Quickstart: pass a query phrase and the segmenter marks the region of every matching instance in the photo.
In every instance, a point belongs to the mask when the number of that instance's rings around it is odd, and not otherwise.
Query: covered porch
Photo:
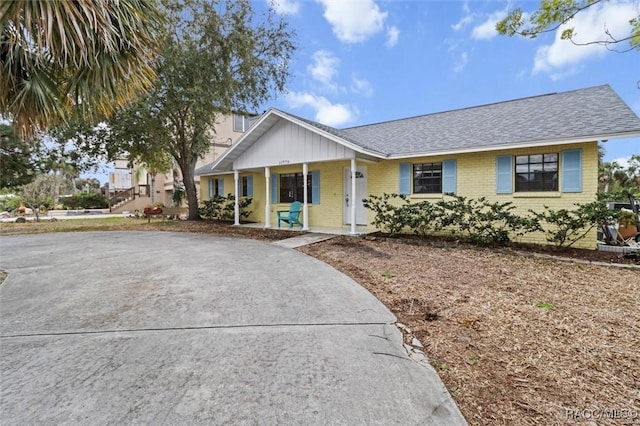
[[[234,206],[234,225],[241,226],[240,197],[252,197],[255,207],[252,220],[259,223],[251,225],[275,229],[278,225],[277,212],[285,210],[294,202],[302,204],[299,219],[301,227],[295,227],[305,232],[355,235],[372,232],[367,226],[367,213],[361,200],[367,196],[367,164],[379,163],[380,157],[323,128],[277,110],[269,110],[246,132],[244,136],[204,173],[220,184],[220,188],[230,187],[235,198]],[[208,195],[224,195],[221,189]]]
[[[351,225],[346,225],[339,227],[311,226],[306,230],[299,228],[290,229],[285,227],[281,228],[284,231],[295,231],[301,233],[313,233],[333,235],[364,235],[377,232],[377,230],[367,226],[359,225],[356,226],[355,233],[352,233]],[[249,228],[264,229],[265,227],[264,223],[246,223],[234,225],[236,226]],[[280,229],[275,226],[270,229]]]

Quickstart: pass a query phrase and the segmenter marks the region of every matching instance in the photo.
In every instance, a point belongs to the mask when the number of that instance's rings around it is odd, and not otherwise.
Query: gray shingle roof
[[[247,136],[240,139],[233,156],[220,158],[226,163],[215,162],[196,169],[196,175],[211,174],[213,165],[219,168],[214,172],[231,171],[231,162],[244,152],[246,148],[257,141],[273,125],[273,121],[282,118],[301,121],[308,125],[353,145],[357,145],[376,158],[427,155],[449,152],[497,149],[507,147],[583,141],[640,136],[640,119],[608,85],[559,93],[555,93],[438,113],[343,129],[338,129],[282,111],[273,109],[264,116],[270,119],[250,129]]]
[[[640,119],[608,85],[538,96],[380,123],[344,129],[340,131],[351,141],[363,147],[392,156],[478,148],[498,148],[502,145],[576,139],[604,136],[610,137],[640,132]]]

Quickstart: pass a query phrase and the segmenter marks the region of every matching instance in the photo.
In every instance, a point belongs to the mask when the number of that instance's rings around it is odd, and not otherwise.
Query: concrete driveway
[[[0,237],[0,267],[10,274],[0,289],[0,421],[4,424],[262,424],[348,424],[457,425],[466,423],[433,369],[408,358],[392,313],[354,281],[326,265],[297,251],[256,241],[186,233],[120,232],[95,232]]]

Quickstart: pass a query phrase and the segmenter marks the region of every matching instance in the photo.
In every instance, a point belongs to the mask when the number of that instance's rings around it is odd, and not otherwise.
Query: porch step
[[[332,234],[310,233],[306,233],[298,236],[282,240],[276,241],[270,244],[292,249],[303,246],[308,245],[327,240],[337,237],[339,235]]]

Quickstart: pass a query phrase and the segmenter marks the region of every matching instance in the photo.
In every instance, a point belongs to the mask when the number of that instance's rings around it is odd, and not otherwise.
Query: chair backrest
[[[301,209],[302,204],[298,201],[296,201],[291,204],[289,211],[289,217],[296,219],[298,219],[299,215],[300,215]]]

